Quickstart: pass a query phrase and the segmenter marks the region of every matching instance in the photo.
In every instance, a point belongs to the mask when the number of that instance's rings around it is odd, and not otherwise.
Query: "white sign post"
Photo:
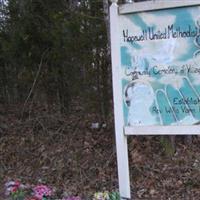
[[[121,199],[126,199],[130,198],[130,187],[129,172],[128,155],[127,138],[128,137],[123,134],[124,133],[123,112],[122,105],[123,99],[121,91],[122,91],[122,86],[119,80],[120,80],[120,74],[119,72],[120,60],[119,31],[119,19],[118,8],[117,3],[113,3],[110,8],[111,34],[111,44],[112,64],[113,68],[112,69],[113,84],[114,104],[115,126],[116,139],[117,155],[118,169],[119,187]]]
[[[153,1],[125,4],[118,6],[117,0],[113,0],[110,9],[112,70],[114,102],[115,126],[118,168],[119,187],[121,199],[131,199],[129,170],[127,137],[130,135],[189,135],[200,134],[200,34],[200,0]]]

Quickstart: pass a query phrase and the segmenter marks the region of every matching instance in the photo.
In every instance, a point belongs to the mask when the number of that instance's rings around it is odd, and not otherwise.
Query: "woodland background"
[[[77,194],[86,199],[90,198],[94,191],[117,190],[118,187],[113,118],[112,85],[110,54],[109,15],[109,1],[103,0],[0,0],[0,163],[0,198],[4,199],[3,194],[4,182],[10,179],[18,179],[31,183],[46,182],[58,188],[57,193],[61,193],[66,190],[69,194]],[[200,163],[199,138],[194,136],[190,145],[186,144],[181,136],[176,138],[176,148],[166,138],[154,137],[132,137],[129,141],[129,148],[132,194],[138,199],[198,199],[200,190]]]

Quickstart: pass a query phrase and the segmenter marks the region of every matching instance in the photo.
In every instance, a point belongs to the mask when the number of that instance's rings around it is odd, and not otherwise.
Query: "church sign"
[[[112,58],[113,83],[115,115],[115,124],[118,159],[118,165],[123,165],[123,167],[118,166],[121,198],[130,198],[129,176],[128,167],[127,144],[126,139],[127,135],[162,135],[166,134],[171,135],[196,134],[200,134],[200,34],[200,0],[179,0],[177,1],[161,1],[126,4],[119,6],[113,2],[110,9],[111,19],[111,36]]]

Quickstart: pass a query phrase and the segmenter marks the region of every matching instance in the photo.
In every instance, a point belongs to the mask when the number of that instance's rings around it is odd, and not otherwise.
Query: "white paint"
[[[199,125],[187,126],[177,126],[173,125],[175,126],[144,126],[126,127],[124,128],[126,136],[127,135],[189,135],[198,135],[200,132],[200,127]]]
[[[128,123],[130,126],[134,126],[138,125],[141,126],[145,124],[156,124],[156,117],[151,115],[150,109],[154,101],[154,92],[150,84],[142,82],[137,82],[133,83],[131,82],[127,87],[126,91],[125,92],[127,95],[126,102],[130,105],[126,105],[129,107],[128,119]]]
[[[144,22],[148,21],[148,25],[152,27],[152,26],[156,26],[160,27],[158,28],[162,30],[165,28],[166,28],[166,23],[164,23],[162,22],[166,22],[166,21],[167,19],[167,21],[169,24],[173,24],[174,23],[176,19],[175,16],[171,15],[172,16],[168,15],[166,19],[166,17],[166,15],[159,16],[159,21],[157,17],[155,17],[155,15],[145,12],[144,13],[140,13],[142,14],[140,15]]]
[[[179,76],[175,74],[171,74],[163,76],[160,80],[160,83],[162,83],[166,85],[170,85],[176,89],[179,90],[183,85],[183,77],[181,76]]]
[[[120,61],[119,30],[119,22],[118,7],[116,3],[113,3],[110,8],[111,40],[111,45],[112,67],[113,89],[114,99],[114,103],[115,125],[116,143],[117,151],[118,173],[119,183],[119,187],[121,199],[125,198],[129,199],[131,197],[130,192],[130,183],[129,172],[128,155],[127,136],[124,135],[124,131],[123,128],[124,124],[123,113],[123,109],[122,102],[123,104],[122,90],[122,86],[120,80],[120,68],[121,63]]]
[[[118,9],[117,0],[112,0],[112,4],[110,8],[111,37],[112,70],[114,102],[115,124],[116,143],[117,151],[118,172],[119,182],[119,187],[121,198],[127,199],[131,198],[130,191],[129,164],[128,166],[128,155],[127,136],[134,135],[185,135],[200,134],[200,125],[187,126],[187,125],[180,126],[175,125],[171,126],[134,126],[130,127],[128,126],[124,127],[123,108],[123,98],[121,81],[122,75],[121,69],[120,54],[120,41],[119,24],[121,24],[121,20],[120,15],[139,12],[179,7],[200,5],[200,0],[182,0],[160,1],[153,1],[145,2],[120,5]],[[130,88],[127,92],[129,96],[131,102],[134,97],[135,93],[142,95],[138,90],[142,87],[146,92],[143,97],[143,99],[153,100],[151,93],[151,89],[146,88],[140,85],[134,89]],[[166,57],[163,58],[166,63],[166,58],[171,56],[178,51],[182,51],[182,49],[175,49],[173,45],[164,50],[161,46],[159,50],[167,51],[161,54],[166,54]],[[182,80],[178,80],[174,78],[173,86],[174,84],[178,89],[182,84]],[[135,105],[130,114],[134,120],[135,115],[137,115],[135,110],[138,105]],[[160,58],[159,52],[155,52],[155,58]],[[140,55],[145,54],[145,57],[149,55],[143,51]],[[129,124],[137,124],[138,122],[133,121]],[[180,122],[184,123],[182,122],[189,119],[184,119]],[[138,116],[142,119],[144,116]],[[175,19],[171,18],[170,20],[172,21]],[[144,109],[145,109],[150,105],[147,105]],[[127,49],[131,51],[130,47]],[[142,30],[136,29],[138,31]],[[152,20],[152,24],[154,23]],[[148,53],[148,46],[147,51]]]
[[[119,7],[119,13],[122,14],[134,13],[139,12],[155,10],[159,10],[163,9],[179,7],[191,6],[200,5],[200,0],[158,0],[156,1],[149,1],[137,3],[128,4],[124,4]]]

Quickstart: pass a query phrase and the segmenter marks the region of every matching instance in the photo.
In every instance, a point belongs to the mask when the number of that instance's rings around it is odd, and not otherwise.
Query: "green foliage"
[[[171,143],[173,142],[168,139],[170,138],[165,137],[161,137],[160,142],[162,146],[163,147],[166,154],[171,157],[172,156],[174,155],[175,151],[175,147],[173,143]]]
[[[43,93],[46,98],[47,104],[51,98],[51,103],[53,102],[61,106],[62,111],[68,110],[74,98],[79,97],[83,99],[85,106],[92,105],[89,109],[98,108],[97,111],[103,114],[107,111],[106,104],[109,100],[110,96],[108,83],[109,77],[108,75],[110,68],[107,55],[107,39],[106,28],[103,16],[103,1],[84,0],[79,2],[62,0],[58,1],[54,0],[10,0],[3,7],[1,20],[2,24],[0,32],[0,66],[1,76],[0,99],[5,102],[24,102],[33,87],[33,89],[30,100],[37,100],[37,94]],[[38,78],[36,79],[37,74],[39,74]]]
[[[118,192],[113,192],[109,194],[109,199],[112,200],[120,200],[120,196]]]
[[[24,200],[25,198],[25,192],[22,190],[17,190],[17,191],[12,193],[11,198],[13,200]]]

